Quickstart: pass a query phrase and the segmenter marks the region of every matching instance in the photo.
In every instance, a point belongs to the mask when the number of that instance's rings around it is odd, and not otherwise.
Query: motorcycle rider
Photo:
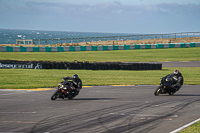
[[[72,77],[73,85],[73,87],[75,87],[77,95],[79,94],[79,92],[82,88],[82,81],[79,77],[78,74],[74,74]]]
[[[177,91],[180,89],[183,84],[183,77],[179,70],[175,70],[174,72],[169,75],[172,76],[175,82],[172,86],[172,88],[173,88]],[[167,74],[167,76],[168,76],[168,75]]]
[[[82,90],[82,81],[79,77],[78,74],[75,74],[71,77],[67,76],[63,79],[68,79],[72,80],[73,84],[71,85],[76,88],[75,89],[79,90],[79,92],[81,88]]]
[[[72,80],[72,84],[71,82],[70,86],[68,86],[69,88],[72,87],[72,91],[75,92],[75,96],[76,94],[77,96],[82,88],[82,82],[78,75],[76,74],[75,74],[71,77],[67,76],[62,78],[64,79],[62,80]],[[60,95],[60,97],[58,97],[64,99],[65,98],[64,95]]]
[[[72,85],[71,85],[73,89],[77,96],[82,88],[82,81],[79,77],[78,74],[75,74],[71,77],[67,76],[63,79],[68,79],[72,80]]]

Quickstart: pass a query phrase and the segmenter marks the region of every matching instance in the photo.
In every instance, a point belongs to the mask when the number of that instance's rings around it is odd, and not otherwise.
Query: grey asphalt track
[[[200,108],[200,85],[191,86],[187,85],[183,86],[174,96],[165,95],[153,96],[157,86],[151,85],[143,85],[139,86],[96,86],[83,88],[78,96],[74,100],[62,99],[51,101],[50,98],[54,91],[55,90],[34,92],[28,91],[22,91],[0,90],[0,133],[5,132],[10,132],[15,133],[19,132],[26,133],[139,133],[137,132],[146,133],[168,133],[186,124],[199,118],[200,116],[199,112]]]
[[[45,91],[38,91],[0,90],[0,133],[140,133],[168,133],[195,120],[200,118],[199,109],[200,111],[200,85],[184,85],[174,96],[164,95],[154,96],[154,92],[158,86],[150,85],[141,85],[139,86],[96,86],[83,88],[78,96],[73,100],[64,99],[59,99],[55,101],[51,101],[50,98],[55,90]],[[200,67],[200,61],[196,61],[194,62],[162,62],[164,67]]]

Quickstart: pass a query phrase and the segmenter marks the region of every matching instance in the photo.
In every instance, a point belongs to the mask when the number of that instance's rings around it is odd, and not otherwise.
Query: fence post
[[[53,44],[53,38],[52,40],[52,46]]]
[[[58,44],[60,44],[60,39],[58,39]]]
[[[137,41],[138,39],[138,34],[137,36]]]
[[[181,32],[180,38],[182,38],[182,34]]]
[[[40,44],[40,38],[39,40],[39,46]]]
[[[194,31],[193,34],[193,38],[195,34],[195,33]]]
[[[45,44],[47,45],[47,40],[46,38]]]
[[[176,32],[175,34],[175,40],[176,38]]]
[[[71,42],[73,45],[73,38],[71,38]]]

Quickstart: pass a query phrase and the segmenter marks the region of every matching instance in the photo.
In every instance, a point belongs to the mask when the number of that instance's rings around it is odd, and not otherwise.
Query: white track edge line
[[[200,121],[200,117],[199,119],[193,121],[175,130],[169,133],[176,133],[184,129],[197,122]]]

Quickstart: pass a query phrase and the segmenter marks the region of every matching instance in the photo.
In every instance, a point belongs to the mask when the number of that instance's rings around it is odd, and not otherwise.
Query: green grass
[[[180,133],[200,133],[200,121],[187,128],[179,132]]]
[[[67,76],[71,76],[76,73],[80,76],[83,81],[83,85],[125,85],[148,84],[159,84],[161,77],[173,72],[175,69],[179,69],[182,73],[184,77],[184,85],[195,85],[200,84],[200,77],[199,73],[200,69],[199,67],[195,67],[189,68],[179,67],[181,68],[163,68],[163,70],[145,71],[127,71],[119,70],[121,71],[109,70],[103,71],[81,70],[51,70],[17,69],[0,69],[0,88],[28,88],[55,87],[60,82],[62,77]],[[159,49],[149,49],[127,50],[105,51],[91,51],[69,52],[0,52],[0,60],[32,60],[55,61],[72,61],[76,60],[81,61],[86,61],[95,62],[93,61],[102,62],[112,61],[121,62],[138,62],[161,61],[200,61],[200,50],[199,46],[194,48],[181,48]]]
[[[33,60],[52,61],[71,61],[69,62],[76,60],[80,61],[101,62],[108,62],[106,61],[115,62],[138,62],[159,61],[199,61],[200,59],[200,47],[196,47],[194,48],[179,48],[159,49],[147,49],[129,50],[125,50],[105,51],[89,51],[69,52],[0,52],[0,59],[3,60]]]
[[[84,87],[85,86],[104,85],[138,85],[147,84],[158,85],[160,82],[160,78],[164,76],[173,72],[175,68],[163,68],[163,70],[159,70],[137,71],[113,70],[100,70],[96,71],[90,70],[52,70],[24,69],[0,69],[0,87],[1,89],[10,88],[35,88],[56,87],[58,84],[62,79],[60,78],[67,76],[71,76],[76,73],[79,75],[83,82]],[[200,84],[200,67],[186,68],[188,67],[182,67],[178,68],[182,73],[184,77],[184,85],[196,85]]]

